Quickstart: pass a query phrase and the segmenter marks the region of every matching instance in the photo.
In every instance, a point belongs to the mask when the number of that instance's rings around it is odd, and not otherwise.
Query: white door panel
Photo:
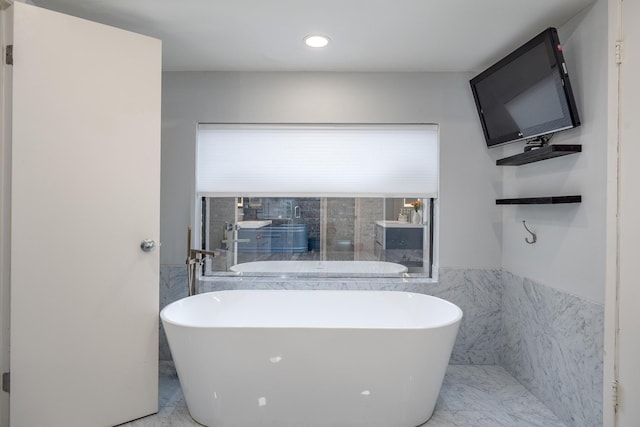
[[[158,40],[16,2],[13,6],[14,53],[12,106],[11,285],[11,376],[10,417],[12,426],[109,426],[157,412],[158,307],[159,251],[147,253],[140,250],[141,240],[159,238],[161,44]]]

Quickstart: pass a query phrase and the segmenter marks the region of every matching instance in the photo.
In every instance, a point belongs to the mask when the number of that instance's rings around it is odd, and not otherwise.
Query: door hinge
[[[614,412],[617,412],[618,407],[619,403],[619,385],[618,380],[614,380],[612,383],[612,401],[614,409]]]
[[[13,65],[13,45],[7,45],[5,49],[5,63],[8,65]]]
[[[8,372],[6,372],[2,374],[2,390],[5,392],[9,393],[10,391],[10,373]]]
[[[622,62],[621,54],[622,48],[622,42],[621,40],[617,40],[615,43],[615,60],[617,65],[621,64]]]

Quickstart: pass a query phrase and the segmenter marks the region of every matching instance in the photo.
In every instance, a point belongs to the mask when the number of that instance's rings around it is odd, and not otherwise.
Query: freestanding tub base
[[[432,415],[462,316],[461,309],[447,301],[421,294],[378,291],[237,291],[212,292],[189,297],[171,304],[161,311],[161,316],[190,413],[197,422],[212,427],[415,427],[427,421]]]

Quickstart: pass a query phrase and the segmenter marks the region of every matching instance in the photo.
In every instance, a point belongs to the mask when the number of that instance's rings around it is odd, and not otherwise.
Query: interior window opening
[[[199,124],[196,163],[196,190],[195,245],[204,251],[214,252],[216,256],[206,258],[201,273],[207,276],[243,275],[345,277],[434,277],[435,246],[439,179],[439,127],[432,124]]]
[[[274,274],[364,276],[372,274],[385,276],[410,274],[430,277],[433,246],[433,198],[341,197],[203,197],[202,241],[204,250],[213,251],[218,255],[205,261],[204,274],[210,276],[222,273],[269,275]],[[282,261],[351,261],[348,265],[341,263],[313,263],[283,264]],[[352,261],[364,261],[359,264]]]

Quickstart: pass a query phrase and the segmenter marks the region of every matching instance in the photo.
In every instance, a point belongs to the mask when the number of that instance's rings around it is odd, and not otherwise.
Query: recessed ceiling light
[[[327,46],[329,42],[329,38],[324,36],[316,35],[311,35],[306,37],[305,37],[304,41],[307,46],[315,48],[319,48]]]

